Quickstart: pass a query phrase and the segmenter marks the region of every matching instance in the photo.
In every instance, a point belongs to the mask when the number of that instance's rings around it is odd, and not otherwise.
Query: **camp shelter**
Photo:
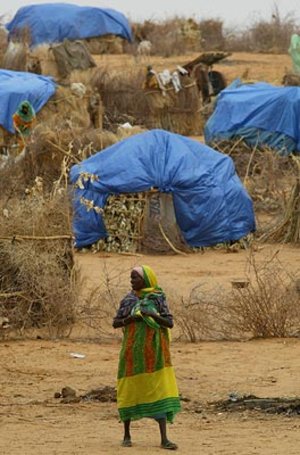
[[[15,40],[26,28],[30,36],[31,46],[36,46],[41,44],[62,42],[65,39],[73,40],[84,39],[111,34],[125,39],[131,42],[131,29],[127,18],[120,12],[107,8],[102,8],[76,5],[64,3],[47,3],[43,4],[36,4],[22,7],[17,12],[14,17],[6,26],[9,33],[9,40]]]
[[[30,73],[5,70],[0,70],[0,100],[1,104],[0,117],[0,125],[6,130],[14,134],[13,120],[12,117],[21,102],[26,100],[30,102],[34,108],[35,112],[39,112],[53,94],[55,93],[56,85],[51,78]]]
[[[76,239],[76,246],[80,248],[94,243],[109,236],[102,216],[107,202],[112,195],[134,196],[153,190],[172,195],[173,203],[177,224],[188,247],[198,247],[214,245],[221,242],[238,240],[255,229],[255,223],[252,202],[248,194],[238,178],[232,159],[194,140],[172,133],[161,130],[153,130],[129,138],[115,144],[72,167],[70,173],[71,181],[74,185],[74,231]]]
[[[91,80],[91,86],[101,94],[106,114],[112,124],[117,127],[126,120],[133,124],[142,124],[148,129],[162,129],[185,135],[197,135],[203,132],[203,119],[201,113],[201,100],[195,80],[187,74],[183,74],[177,69],[171,72],[167,69],[160,73],[152,71],[152,67],[147,67],[147,71],[137,66],[122,72],[101,66],[95,71]],[[165,76],[162,81],[162,72]]]
[[[62,78],[67,78],[71,74],[73,70],[84,70],[97,66],[94,60],[90,54],[86,46],[79,40],[75,41],[64,40],[62,43],[59,43],[52,46],[51,47],[56,64],[59,76]]]
[[[2,67],[9,70],[18,71],[26,71],[37,74],[41,74],[54,77],[56,81],[63,81],[65,84],[74,70],[85,72],[96,66],[96,64],[84,42],[80,40],[70,41],[66,39],[61,43],[52,44],[50,45],[46,44],[30,49],[26,43],[22,42],[10,42],[2,59]]]
[[[221,140],[242,138],[249,144],[262,146],[266,145],[275,150],[281,155],[287,155],[293,152],[300,152],[300,87],[278,87],[262,82],[251,84],[243,84],[240,80],[236,80],[226,89],[221,92],[217,98],[216,107],[205,127],[205,140],[208,145]]]
[[[54,153],[47,140],[53,141],[58,146],[61,140],[67,148],[74,135],[68,131],[82,129],[86,132],[91,124],[91,112],[89,108],[94,95],[88,92],[83,84],[75,82],[69,85],[56,84],[52,78],[27,72],[0,70],[0,101],[1,105],[0,118],[0,148],[12,151],[15,144],[13,120],[13,115],[22,101],[28,100],[34,108],[37,120],[33,130],[32,139],[30,143],[30,148],[34,148],[36,156],[50,165],[52,169],[57,163],[53,158]],[[93,105],[93,114],[95,118],[95,124],[99,129],[102,124],[102,116],[103,110],[100,96]],[[61,152],[60,159],[64,156]],[[56,171],[60,169],[59,165]]]

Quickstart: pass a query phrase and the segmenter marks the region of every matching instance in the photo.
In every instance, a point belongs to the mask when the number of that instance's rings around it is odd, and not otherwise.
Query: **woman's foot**
[[[123,440],[121,445],[124,447],[132,447],[132,443],[130,438],[124,438],[124,440]]]
[[[178,446],[174,443],[168,440],[165,441],[161,443],[161,448],[171,450],[177,450],[178,448]]]

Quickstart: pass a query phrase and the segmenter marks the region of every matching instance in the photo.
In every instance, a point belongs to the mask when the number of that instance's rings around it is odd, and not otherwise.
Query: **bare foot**
[[[161,448],[171,450],[177,450],[178,448],[178,446],[174,443],[168,440],[164,441],[161,445]]]
[[[124,438],[124,439],[121,445],[124,447],[132,447],[132,443],[130,438]]]

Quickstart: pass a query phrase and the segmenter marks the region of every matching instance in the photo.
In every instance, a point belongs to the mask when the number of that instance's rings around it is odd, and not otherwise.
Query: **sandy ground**
[[[102,403],[88,402],[62,405],[53,395],[67,385],[74,388],[79,395],[97,387],[114,386],[118,360],[119,342],[113,339],[108,343],[83,341],[79,339],[50,341],[40,339],[17,341],[1,341],[0,346],[0,453],[15,455],[73,455],[119,454],[123,453],[142,454],[154,454],[163,451],[159,447],[159,437],[155,422],[146,419],[133,424],[133,437],[134,445],[131,449],[121,448],[122,426],[119,422],[115,403]],[[300,439],[300,420],[296,417],[272,416],[255,412],[233,413],[220,413],[212,410],[206,403],[226,398],[231,391],[263,397],[300,395],[300,339],[277,339],[242,342],[206,342],[195,344],[172,342],[172,353],[181,395],[191,401],[183,403],[183,410],[169,430],[169,437],[180,445],[179,453],[185,454],[222,455],[244,455],[261,454],[265,455],[298,454]],[[241,250],[237,253],[225,253],[221,251],[209,250],[204,253],[186,256],[133,256],[90,254],[78,254],[77,258],[88,287],[99,283],[104,266],[107,271],[125,270],[118,280],[121,287],[128,284],[128,271],[132,265],[145,262],[154,267],[164,288],[176,287],[178,292],[183,295],[203,279],[229,286],[232,278],[242,276],[247,266],[248,251]],[[299,268],[299,249],[266,246],[256,253],[257,262],[261,262],[277,251],[281,263],[291,269]],[[85,354],[83,359],[73,358],[70,353]]]
[[[66,385],[73,387],[80,394],[99,386],[114,385],[119,346],[114,343],[108,345],[66,341],[65,342],[36,341],[1,343],[0,453],[16,455],[72,455],[119,454],[123,453],[140,454],[154,454],[162,451],[159,447],[159,437],[155,422],[145,420],[134,423],[132,433],[134,445],[131,449],[121,448],[122,426],[118,421],[115,403],[95,403],[61,404],[52,395]],[[174,343],[172,347],[178,382],[182,395],[193,401],[183,404],[183,410],[169,430],[169,437],[180,445],[179,453],[186,454],[221,455],[277,455],[282,454],[299,455],[300,422],[298,417],[270,416],[253,412],[233,414],[212,412],[205,403],[225,398],[232,391],[260,396],[294,396],[300,394],[299,376],[300,372],[300,340],[289,340],[255,341],[244,343],[200,343],[196,345]],[[84,359],[71,358],[70,353],[75,351],[86,355]]]
[[[232,279],[245,277],[249,269],[249,250],[239,249],[234,252],[228,252],[224,249],[207,249],[204,253],[188,254],[184,256],[180,255],[150,255],[140,254],[127,256],[110,253],[82,254],[77,254],[78,263],[84,272],[87,287],[100,284],[103,279],[104,269],[112,279],[117,277],[118,285],[123,288],[128,288],[130,269],[140,263],[150,265],[156,272],[163,287],[168,293],[186,296],[190,293],[191,289],[201,282],[213,286],[230,287]],[[287,245],[263,245],[255,246],[255,261],[259,264],[276,257],[290,271],[300,270],[300,250]]]

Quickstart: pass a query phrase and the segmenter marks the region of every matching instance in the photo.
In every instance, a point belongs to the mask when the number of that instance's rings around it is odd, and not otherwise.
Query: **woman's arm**
[[[138,299],[137,298],[131,291],[129,294],[128,294],[121,300],[119,308],[113,320],[112,325],[114,328],[118,328],[123,327],[134,321],[134,319],[131,315],[131,310],[134,305]]]
[[[146,310],[141,310],[141,314],[146,316],[150,316],[161,326],[169,328],[173,328],[174,324],[173,323],[173,319],[170,315],[170,317],[166,316],[162,316],[158,314],[145,309]]]
[[[129,324],[137,320],[142,319],[138,316],[132,316],[130,315],[124,318],[114,318],[112,326],[116,329],[117,328],[124,327]]]
[[[115,318],[113,321],[113,325],[112,323],[113,328],[117,328],[124,327],[130,323],[133,322],[134,318],[131,316],[129,316],[125,318]]]

